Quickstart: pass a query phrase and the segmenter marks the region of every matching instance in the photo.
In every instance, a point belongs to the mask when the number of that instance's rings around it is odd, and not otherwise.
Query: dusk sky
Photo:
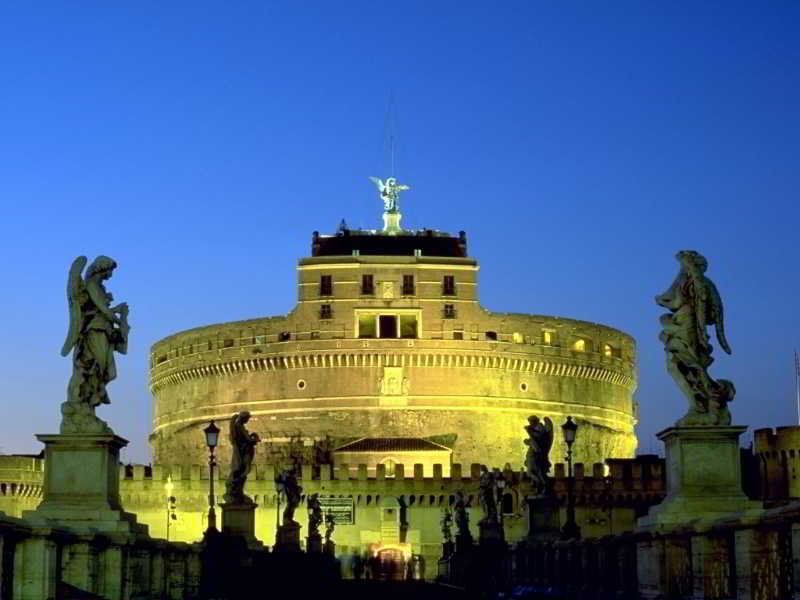
[[[97,411],[129,443],[122,460],[149,463],[150,405],[147,366],[149,346],[171,333],[204,324],[287,313],[295,303],[296,260],[309,254],[312,230],[332,234],[343,217],[351,227],[380,228],[382,205],[368,176],[387,176],[386,123],[392,96],[397,177],[412,188],[401,197],[405,227],[467,232],[470,254],[480,261],[480,303],[491,311],[548,314],[604,323],[635,336],[639,350],[640,452],[661,448],[654,435],[686,413],[686,402],[666,372],[654,296],[665,291],[677,273],[676,250],[692,248],[709,258],[708,274],[722,294],[731,357],[716,349],[711,375],[734,381],[733,422],[753,428],[797,424],[792,351],[800,345],[797,227],[800,223],[800,5],[796,2],[172,2],[86,2],[6,2],[0,5],[0,249],[4,258],[0,355],[0,453],[37,453],[42,447],[33,434],[57,432],[72,361],[58,354],[69,326],[65,290],[68,267],[77,255],[109,254],[119,265],[108,290],[130,306],[130,353],[117,359],[119,378],[109,386],[112,404]]]

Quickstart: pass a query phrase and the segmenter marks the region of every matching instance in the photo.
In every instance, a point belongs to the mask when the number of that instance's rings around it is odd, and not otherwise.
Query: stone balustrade
[[[201,574],[201,544],[171,543],[147,537],[60,528],[33,526],[25,521],[0,514],[0,598],[19,600],[46,600],[70,596],[71,591],[79,590],[112,600],[125,600],[133,598],[166,598],[172,600],[198,598]]]
[[[785,600],[800,597],[800,502],[793,502],[782,507],[766,510],[757,516],[742,516],[735,513],[702,526],[688,521],[684,526],[655,533],[635,532],[614,536],[566,541],[535,542],[530,540],[517,544],[510,556],[514,585],[550,590],[553,595],[575,595],[585,599],[611,597],[645,599],[668,598],[762,600]]]

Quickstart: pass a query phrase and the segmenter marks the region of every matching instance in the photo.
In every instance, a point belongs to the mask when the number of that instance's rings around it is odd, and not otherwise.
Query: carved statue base
[[[68,401],[61,404],[62,421],[60,427],[60,434],[113,434],[113,431],[107,423],[95,415],[95,409],[88,404],[83,402],[72,402]]]
[[[323,550],[323,544],[322,535],[318,534],[312,534],[307,537],[306,549],[307,553],[321,553]]]
[[[122,438],[113,434],[71,434],[67,435],[41,434],[36,438],[45,444],[45,467],[43,493],[43,500],[35,510],[23,512],[23,517],[33,522],[42,522],[51,525],[62,524],[74,528],[89,528],[105,532],[116,532],[138,534],[147,534],[147,526],[137,523],[135,515],[123,511],[119,495],[119,451],[129,443]]]
[[[458,553],[469,552],[472,550],[474,542],[472,536],[468,533],[462,534],[458,533],[460,534],[456,534],[455,547],[455,551]]]
[[[558,501],[552,497],[542,496],[544,497],[528,498],[526,501],[528,505],[529,526],[528,539],[532,541],[540,541],[544,542],[558,540],[561,534],[560,511]]]
[[[263,543],[258,540],[255,536],[255,510],[258,505],[254,503],[222,503],[220,506],[222,510],[222,533],[225,535],[234,536],[242,538],[250,549],[254,549],[263,548]]]
[[[749,500],[742,490],[740,460],[739,437],[747,428],[742,426],[712,427],[671,427],[656,435],[665,443],[667,480],[667,496],[661,503],[651,508],[648,514],[638,520],[638,530],[649,530],[684,525],[690,521],[708,521],[740,511],[761,511],[761,503]]]
[[[276,542],[274,548],[274,552],[301,552],[300,539],[300,533],[301,525],[293,521],[279,526],[276,535]]]
[[[503,526],[498,521],[482,521],[478,523],[479,527],[479,545],[482,546],[495,544],[499,543],[503,544],[505,543]]]
[[[452,541],[442,542],[442,559],[445,559],[451,556],[455,551],[455,543]]]

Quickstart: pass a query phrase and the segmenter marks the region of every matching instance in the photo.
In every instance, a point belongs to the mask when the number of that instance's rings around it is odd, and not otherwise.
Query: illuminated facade
[[[249,410],[253,416],[248,426],[263,438],[255,461],[268,464],[275,445],[296,435],[309,448],[325,439],[327,452],[362,437],[421,437],[452,450],[452,462],[521,468],[524,457],[524,425],[529,415],[549,416],[557,426],[571,414],[582,427],[575,454],[587,463],[634,456],[635,448],[635,341],[625,333],[596,323],[548,316],[489,312],[478,303],[478,262],[468,255],[466,233],[453,236],[430,230],[382,232],[342,230],[329,237],[313,233],[310,256],[299,260],[297,271],[297,304],[288,315],[211,325],[181,332],[159,341],[152,347],[150,380],[153,397],[153,427],[150,439],[155,464],[204,464],[206,453],[201,429],[212,419],[225,422],[237,411]],[[553,457],[564,455],[557,434]],[[228,457],[225,445],[221,449],[223,466]],[[387,457],[373,456],[375,464]]]

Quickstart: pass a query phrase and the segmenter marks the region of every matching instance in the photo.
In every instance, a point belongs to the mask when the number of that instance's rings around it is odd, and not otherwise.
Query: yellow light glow
[[[573,347],[574,351],[585,352],[586,348],[586,344],[584,339],[579,339],[574,342]]]
[[[552,333],[548,331],[544,331],[543,334],[543,344],[547,345],[551,345],[552,343]]]
[[[174,489],[174,485],[171,478],[171,475],[169,475],[166,482],[164,486],[166,492],[166,496],[169,498],[173,495],[172,493]]]
[[[608,344],[604,344],[604,348],[603,352],[605,356],[610,357],[613,355],[613,351],[612,347]]]

